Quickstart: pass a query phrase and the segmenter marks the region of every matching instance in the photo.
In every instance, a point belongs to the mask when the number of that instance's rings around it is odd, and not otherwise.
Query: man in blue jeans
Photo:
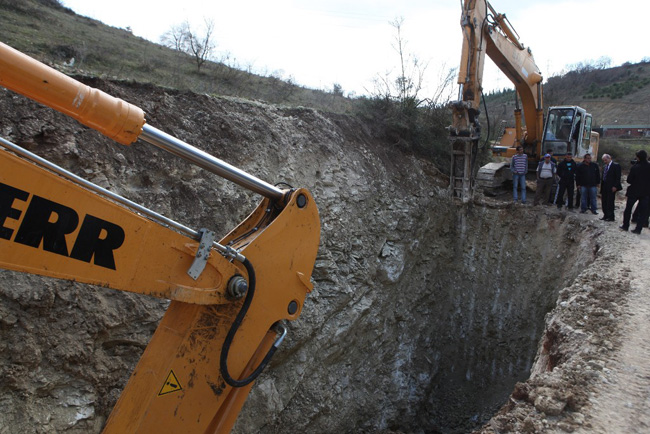
[[[600,171],[597,164],[591,162],[591,154],[585,154],[583,158],[583,162],[577,166],[576,175],[576,186],[580,189],[581,195],[581,213],[586,213],[589,208],[594,215],[598,214],[597,209],[597,187],[600,183]]]
[[[515,203],[518,201],[517,189],[519,184],[521,187],[521,203],[526,204],[526,183],[525,179],[528,168],[528,158],[526,154],[524,154],[522,146],[516,146],[516,153],[512,158],[510,167],[513,178],[513,199]]]

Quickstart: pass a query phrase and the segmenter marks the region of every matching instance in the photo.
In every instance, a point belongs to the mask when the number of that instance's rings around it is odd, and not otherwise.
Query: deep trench
[[[417,378],[427,379],[414,387],[426,387],[411,419],[397,418],[387,424],[390,429],[412,432],[434,432],[453,433],[468,432],[481,426],[506,402],[516,383],[529,377],[545,325],[545,315],[555,306],[559,290],[570,284],[587,263],[593,260],[594,249],[587,231],[576,220],[560,214],[546,213],[541,208],[511,208],[493,209],[478,206],[452,213],[448,220],[438,219],[431,232],[432,237],[423,253],[422,265],[431,271],[422,275],[422,267],[414,267],[415,277],[410,281],[422,280],[420,299],[415,303],[403,302],[403,311],[410,312],[410,323],[406,330],[417,330],[411,365]]]
[[[545,327],[545,315],[555,306],[558,295],[595,257],[596,240],[578,216],[535,207],[517,207],[507,204],[486,206],[474,204],[467,208],[442,205],[433,214],[429,206],[402,219],[389,240],[381,239],[375,279],[363,281],[348,274],[351,301],[341,304],[340,312],[315,320],[308,309],[297,323],[291,349],[279,357],[269,374],[296,386],[290,402],[281,401],[286,392],[267,377],[254,389],[236,427],[235,433],[341,432],[466,433],[479,428],[506,403],[516,383],[529,377]],[[339,289],[337,301],[341,299],[341,281],[325,282],[328,277],[316,263],[316,289],[308,301],[316,312]],[[317,324],[318,334],[297,335],[313,323]],[[368,274],[373,274],[370,264],[364,263]],[[263,408],[272,410],[259,417]]]
[[[339,432],[464,433],[480,427],[506,402],[516,382],[528,379],[544,329],[545,315],[554,307],[560,290],[569,285],[594,258],[596,243],[589,228],[581,224],[578,216],[504,205],[495,207],[473,206],[466,209],[443,206],[437,213],[424,212],[396,231],[403,236],[382,242],[374,279],[350,281],[350,301],[333,291],[341,282],[326,282],[320,266],[315,271],[316,289],[310,294],[306,311],[292,328],[291,340],[260,378],[238,420],[233,433],[330,433]],[[52,284],[36,284],[31,299],[51,298],[54,308],[23,309],[21,320],[63,331],[54,341],[47,332],[40,345],[13,331],[11,345],[17,349],[26,338],[25,348],[44,348],[41,354],[59,363],[57,348],[68,351],[62,359],[75,361],[67,369],[54,366],[55,374],[49,374],[56,386],[74,395],[78,389],[88,390],[88,402],[107,402],[87,424],[79,424],[70,432],[99,432],[122,387],[112,376],[95,380],[92,376],[124,358],[132,367],[141,351],[117,352],[124,341],[141,341],[133,337],[133,323],[109,327],[107,332],[82,332],[96,321],[86,324],[80,332],[77,321],[62,314],[56,307],[69,311],[71,298],[80,302],[83,311],[96,310],[98,331],[107,328],[101,315],[111,299],[122,311],[142,320],[148,312],[157,312],[154,305],[140,304],[136,297],[105,291],[91,291],[74,284],[52,289]],[[44,392],[33,409],[17,399],[11,401],[11,417],[25,428],[38,426],[32,419],[24,420],[22,414],[53,414],[57,421],[72,417],[62,411],[78,412],[77,404],[63,405],[59,397]],[[73,343],[80,342],[93,349],[86,359],[78,355]],[[337,303],[341,310],[323,319],[316,314]],[[15,274],[6,273],[8,287],[20,287]],[[39,363],[40,358],[18,350],[13,357],[23,354],[30,363]],[[147,320],[149,332],[141,331],[144,344],[156,323]],[[12,386],[18,393],[35,387],[27,384]],[[88,385],[99,383],[98,393]],[[114,376],[124,382],[121,370]],[[101,343],[122,342],[109,347]],[[100,388],[109,383],[109,393]]]

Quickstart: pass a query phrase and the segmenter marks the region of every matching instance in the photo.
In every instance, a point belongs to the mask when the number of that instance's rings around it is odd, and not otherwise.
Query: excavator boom
[[[264,196],[257,208],[241,223],[217,242],[212,230],[194,230],[90,183],[0,137],[0,268],[71,280],[168,299],[172,301],[104,427],[106,433],[145,432],[229,432],[254,382],[287,333],[281,321],[298,319],[312,284],[310,278],[319,244],[320,226],[316,203],[307,189],[279,189],[180,140],[146,124],[144,111],[133,105],[86,86],[0,43],[0,84],[69,115],[121,143],[130,144],[140,138]]]
[[[459,100],[451,103],[452,113],[452,124],[450,128],[450,139],[452,146],[451,187],[454,195],[468,202],[472,193],[476,157],[481,131],[479,120],[483,73],[486,54],[513,83],[521,101],[527,130],[525,135],[523,130],[520,108],[515,113],[517,142],[523,141],[528,155],[538,155],[541,142],[543,122],[542,79],[541,72],[535,63],[530,49],[526,49],[516,37],[516,33],[503,14],[498,14],[486,0],[464,0],[461,18],[463,42],[458,82],[460,87]]]

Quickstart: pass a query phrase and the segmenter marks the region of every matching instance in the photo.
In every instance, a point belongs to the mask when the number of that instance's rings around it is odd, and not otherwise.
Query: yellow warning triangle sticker
[[[159,396],[165,395],[171,393],[182,390],[182,387],[172,369],[167,377],[158,395]]]

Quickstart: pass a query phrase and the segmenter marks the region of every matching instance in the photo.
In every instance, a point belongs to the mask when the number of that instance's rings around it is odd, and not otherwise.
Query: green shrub
[[[379,131],[391,142],[403,149],[441,162],[438,166],[441,171],[449,172],[448,163],[451,157],[446,127],[451,123],[451,112],[446,107],[426,106],[418,106],[416,101],[409,99],[402,102],[391,100],[387,98],[370,98],[363,100],[358,115],[375,123]]]
[[[650,84],[650,78],[648,77],[641,79],[636,75],[633,75],[623,82],[614,83],[608,86],[600,87],[595,83],[591,83],[583,97],[586,99],[594,99],[604,97],[612,99],[619,99],[634,92],[639,89],[641,89],[648,84]]]
[[[413,99],[401,102],[383,98],[364,99],[358,115],[373,122],[384,137],[402,149],[432,160],[441,172],[449,175],[451,160],[451,145],[449,139],[448,127],[451,122],[451,111],[448,107],[439,105],[418,105]],[[486,141],[482,138],[479,144],[479,151],[476,161],[476,166],[479,167],[489,162],[491,158],[489,146],[484,146]]]

